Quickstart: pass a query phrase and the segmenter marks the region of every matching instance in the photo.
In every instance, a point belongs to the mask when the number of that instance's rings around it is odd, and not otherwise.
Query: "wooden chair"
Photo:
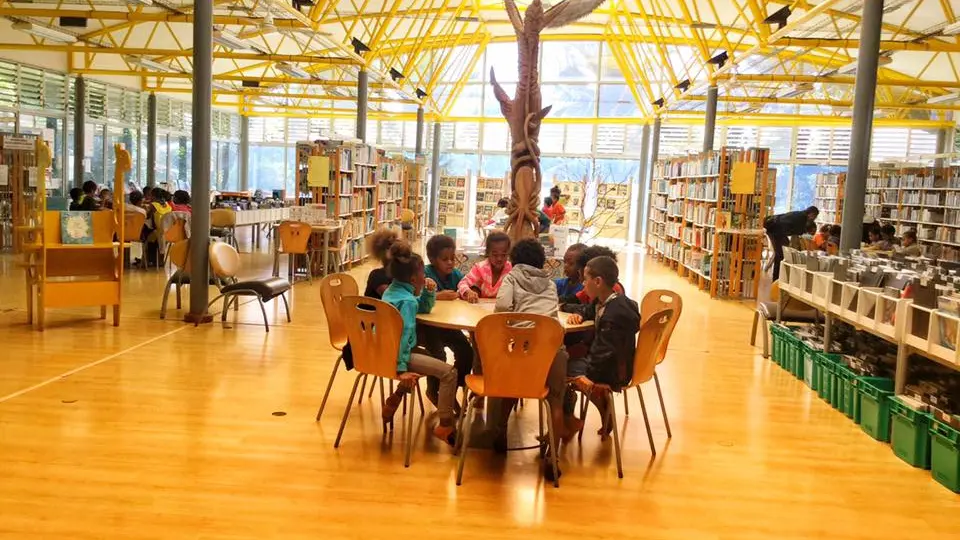
[[[288,254],[288,277],[290,281],[294,281],[296,272],[295,255],[303,255],[306,259],[307,277],[311,283],[313,272],[311,254],[309,248],[309,243],[313,228],[308,224],[299,222],[287,221],[280,224],[278,228],[279,245],[274,258],[274,277],[279,276],[279,258],[281,254]]]
[[[181,290],[182,286],[190,284],[189,269],[190,271],[190,239],[185,239],[171,245],[168,249],[168,257],[171,263],[176,269],[170,276],[166,282],[162,298],[160,318],[165,319],[167,304],[171,287],[175,287],[176,293],[176,307],[178,311],[182,306]]]
[[[169,266],[168,250],[170,246],[176,243],[189,238],[189,234],[191,222],[191,215],[184,212],[171,212],[164,215],[157,235],[160,247],[162,258],[158,262],[158,269],[162,266]]]
[[[347,342],[347,332],[346,323],[341,314],[342,310],[342,304],[344,297],[359,296],[359,288],[355,279],[348,274],[338,273],[325,276],[320,283],[320,292],[323,309],[327,322],[329,339],[332,347],[340,352],[333,368],[320,406],[316,416],[316,421],[320,421],[330,392],[343,358],[343,349]]]
[[[213,275],[221,281],[228,283],[220,288],[220,294],[209,303],[208,307],[213,305],[218,299],[223,298],[222,321],[225,322],[231,301],[238,303],[240,296],[251,296],[256,298],[260,306],[266,332],[269,332],[269,324],[264,303],[278,297],[282,299],[288,322],[292,322],[286,293],[292,287],[288,281],[278,277],[263,278],[239,281],[236,276],[240,268],[240,262],[239,255],[235,247],[225,242],[211,242],[209,249],[209,258]]]
[[[210,236],[219,238],[232,245],[235,249],[239,249],[236,237],[236,211],[231,208],[218,208],[210,211]]]
[[[142,242],[141,237],[142,230],[146,219],[146,214],[139,212],[124,212],[124,237],[121,241],[125,244],[137,244],[141,245],[141,255],[140,260],[141,264],[141,268],[147,269],[146,260],[147,256],[146,251],[146,245]]]
[[[757,334],[761,321],[763,321],[763,358],[769,358],[769,323],[776,321],[777,315],[777,306],[780,301],[779,282],[772,282],[770,291],[771,301],[758,301],[754,313],[751,332],[750,345],[755,347]],[[821,322],[823,318],[819,311],[798,300],[789,297],[781,309],[781,322],[804,323]]]
[[[397,367],[397,360],[403,324],[400,314],[394,306],[385,302],[362,296],[345,296],[340,301],[341,315],[346,328],[346,335],[351,346],[356,376],[333,448],[338,448],[361,380],[371,375],[375,377],[391,380],[398,380]],[[404,467],[409,467],[413,440],[413,421],[414,413],[411,409],[408,418]],[[420,397],[419,380],[415,386]],[[405,406],[407,394],[404,392],[403,399]],[[421,418],[423,418],[422,399],[421,397]]]
[[[675,314],[672,309],[664,309],[647,315],[638,335],[632,375],[630,382],[620,389],[621,393],[637,386],[639,394],[639,386],[653,378],[661,349],[664,345],[664,340],[667,336],[668,329],[672,327]],[[597,385],[594,387],[606,391],[606,396],[608,418],[604,420],[604,425],[612,425],[612,430],[619,478],[623,477],[619,432],[612,389],[605,385]],[[642,395],[640,392],[640,400],[652,456],[656,455],[652,434]]]
[[[456,483],[461,484],[470,431],[477,407],[471,397],[520,399],[530,399],[539,401],[541,415],[545,413],[548,425],[550,457],[554,473],[554,485],[559,488],[558,453],[550,406],[547,400],[547,376],[556,354],[562,343],[564,332],[558,320],[546,316],[522,313],[495,313],[482,318],[477,325],[475,334],[479,354],[483,361],[483,375],[467,375],[463,408],[466,412],[461,416],[456,447],[460,453]],[[543,425],[541,416],[540,435],[543,441]]]

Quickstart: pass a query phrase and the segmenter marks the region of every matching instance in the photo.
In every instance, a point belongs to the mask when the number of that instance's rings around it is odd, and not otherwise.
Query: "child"
[[[578,324],[586,320],[595,320],[595,334],[587,355],[578,359],[569,359],[567,374],[576,388],[587,395],[600,412],[605,424],[599,433],[605,438],[615,426],[606,424],[606,403],[603,391],[595,391],[594,385],[599,384],[617,390],[629,382],[632,376],[637,333],[639,329],[640,315],[637,304],[625,295],[616,293],[613,287],[618,283],[619,271],[615,260],[604,255],[590,260],[584,269],[584,288],[593,300],[590,304],[576,306],[573,314],[568,317],[568,323]],[[568,398],[566,406],[571,414],[573,405]]]
[[[423,259],[413,252],[409,244],[396,240],[389,249],[389,273],[393,280],[383,294],[383,300],[397,308],[403,320],[403,326],[397,362],[397,370],[401,385],[385,402],[382,412],[383,422],[391,422],[402,400],[402,395],[415,384],[419,375],[437,377],[439,381],[438,412],[440,423],[433,431],[435,437],[453,445],[456,437],[454,411],[453,406],[456,398],[457,378],[455,369],[441,360],[412,351],[416,344],[416,313],[429,313],[435,302],[436,283],[425,276]]]
[[[578,270],[582,274],[590,260],[602,256],[610,258],[616,261],[616,255],[611,249],[604,246],[590,246],[583,249],[577,262]],[[560,310],[566,312],[573,312],[572,306],[580,304],[588,304],[594,300],[584,286],[571,300],[561,302]],[[625,293],[622,283],[616,282],[613,286],[615,292],[621,295]]]
[[[553,202],[551,209],[553,211],[549,214],[554,224],[563,224],[565,221],[565,209],[561,201],[562,194],[560,188],[557,186],[553,186],[550,190],[551,198]]]
[[[505,278],[497,296],[495,312],[516,312],[538,314],[556,318],[558,313],[558,300],[556,284],[543,269],[546,259],[543,247],[536,239],[525,239],[518,242],[511,251],[510,258],[513,268]],[[572,414],[565,418],[563,410],[563,398],[566,387],[565,379],[567,359],[567,352],[561,347],[557,352],[548,377],[550,390],[548,398],[550,402],[554,425],[558,439],[568,440],[579,431],[581,427]],[[500,424],[497,433],[500,439],[505,438],[506,421],[513,404],[508,401],[501,404]]]
[[[544,203],[541,211],[545,214],[552,220],[553,209],[553,205],[554,201],[551,197],[546,197],[543,199]]]
[[[493,231],[485,238],[485,260],[476,263],[458,285],[458,293],[461,298],[471,303],[475,303],[481,298],[495,298],[502,282],[503,277],[509,273],[512,267],[511,263],[507,260],[511,245],[510,237],[506,233],[499,231]]]
[[[426,243],[426,251],[430,264],[425,267],[425,275],[437,284],[436,300],[441,301],[454,300],[458,298],[457,286],[464,276],[456,267],[456,244],[453,238],[443,235],[435,235]],[[431,327],[422,327],[422,342],[429,353],[433,356],[441,359],[446,358],[445,348],[450,348],[454,355],[454,366],[457,372],[458,386],[465,386],[465,376],[471,372],[474,354],[472,344],[461,331]],[[431,376],[427,382],[427,398],[436,405],[439,391],[439,381]]]
[[[109,188],[103,188],[99,194],[99,199],[103,208],[112,209],[113,205],[113,194]]]
[[[826,249],[828,253],[833,254],[839,253],[840,239],[842,229],[840,225],[832,225],[830,228],[829,235],[826,244]]]
[[[69,194],[71,201],[69,205],[69,211],[78,211],[82,209],[80,207],[83,195],[83,190],[77,187],[75,187],[70,189]]]
[[[506,198],[502,198],[498,201],[496,210],[491,218],[485,225],[489,226],[503,227],[508,217],[506,209],[510,201]]]
[[[146,210],[142,206],[144,195],[138,190],[134,190],[129,195],[129,204],[125,205],[124,208],[125,213],[140,213],[146,216]]]
[[[917,241],[917,234],[915,230],[911,229],[903,233],[901,245],[899,252],[903,255],[909,257],[918,257],[922,256],[922,250]]]
[[[398,239],[396,232],[389,229],[379,229],[372,235],[369,238],[367,247],[372,257],[380,263],[381,267],[374,269],[368,276],[364,296],[381,299],[383,293],[391,283],[391,279],[387,271],[389,261],[388,257],[390,248]]]
[[[827,241],[829,236],[831,225],[827,224],[823,224],[820,228],[818,232],[814,235],[813,240],[814,247],[819,250],[825,250]]]
[[[191,200],[189,193],[183,190],[178,190],[173,194],[171,208],[172,206],[173,211],[192,213]]]
[[[562,303],[574,301],[575,295],[583,289],[582,280],[582,269],[578,264],[579,258],[583,251],[587,246],[581,243],[577,243],[568,247],[563,258],[565,277],[556,279],[555,281],[561,304]]]
[[[97,197],[97,186],[96,182],[88,180],[82,184],[82,190],[83,192],[79,200],[79,210],[84,211],[95,211],[100,209],[100,202]]]

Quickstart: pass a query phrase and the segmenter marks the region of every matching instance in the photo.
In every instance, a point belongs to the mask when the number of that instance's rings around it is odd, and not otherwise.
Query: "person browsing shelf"
[[[807,232],[809,223],[814,222],[819,214],[819,209],[813,205],[802,211],[794,211],[767,217],[764,221],[763,225],[775,253],[773,265],[773,281],[779,279],[780,265],[784,257],[783,248],[788,245],[791,236],[800,236]]]

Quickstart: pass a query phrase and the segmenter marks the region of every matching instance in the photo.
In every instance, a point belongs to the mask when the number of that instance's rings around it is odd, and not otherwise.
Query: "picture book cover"
[[[73,244],[78,245],[93,244],[93,236],[92,213],[88,211],[66,211],[60,213],[61,219],[61,242],[64,244]]]

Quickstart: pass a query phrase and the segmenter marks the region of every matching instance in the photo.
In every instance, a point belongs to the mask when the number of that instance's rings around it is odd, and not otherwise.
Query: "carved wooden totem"
[[[551,107],[541,108],[541,96],[538,68],[540,34],[543,29],[560,27],[573,22],[587,15],[602,4],[604,0],[565,0],[554,6],[544,10],[541,0],[532,0],[522,19],[514,0],[504,0],[506,11],[517,35],[519,76],[514,98],[510,99],[496,80],[493,68],[491,68],[491,82],[502,113],[509,125],[511,136],[511,194],[507,211],[508,215],[506,229],[514,241],[527,237],[536,237],[539,226],[538,222],[541,184],[540,151],[537,143],[541,121],[548,113]]]

